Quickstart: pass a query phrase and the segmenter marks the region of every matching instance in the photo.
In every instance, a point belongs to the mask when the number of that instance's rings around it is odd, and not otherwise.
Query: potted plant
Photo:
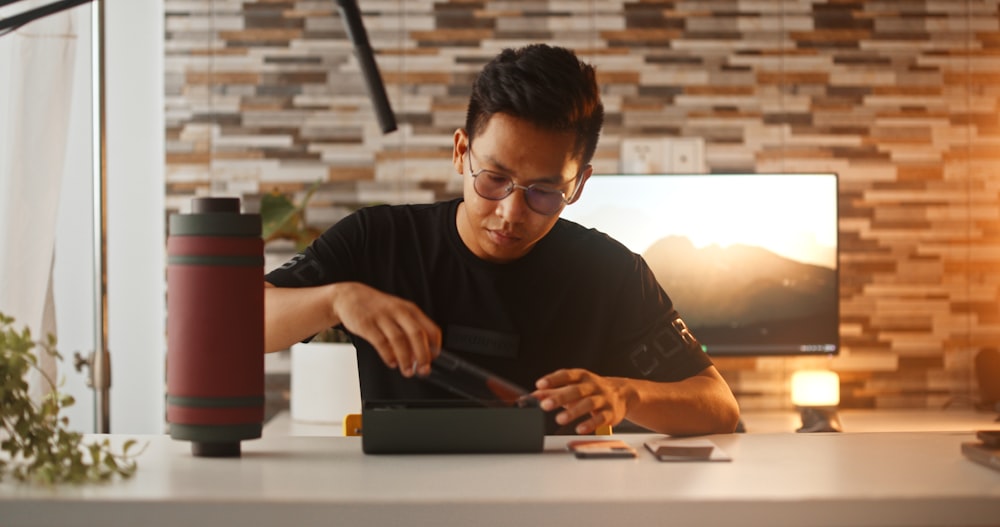
[[[60,392],[57,385],[39,366],[38,357],[33,351],[35,347],[61,361],[53,334],[43,341],[34,341],[28,327],[19,330],[14,327],[14,319],[0,312],[0,480],[9,473],[18,481],[43,484],[68,483],[79,483],[108,480],[118,475],[124,478],[132,477],[136,469],[135,457],[142,452],[130,452],[136,441],[131,439],[122,444],[120,452],[115,452],[107,438],[85,444],[83,434],[68,429],[69,419],[61,415],[62,410],[74,404],[73,398]],[[48,394],[36,402],[30,395],[26,376],[31,369],[39,372],[41,380],[48,384]]]

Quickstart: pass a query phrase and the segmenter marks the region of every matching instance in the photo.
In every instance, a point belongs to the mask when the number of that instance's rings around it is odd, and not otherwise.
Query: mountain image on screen
[[[713,345],[750,344],[757,342],[768,345],[835,342],[837,333],[835,307],[837,303],[837,274],[834,269],[799,262],[779,255],[760,247],[736,244],[724,247],[714,244],[699,248],[684,236],[668,236],[655,241],[642,255],[694,334],[711,352]]]

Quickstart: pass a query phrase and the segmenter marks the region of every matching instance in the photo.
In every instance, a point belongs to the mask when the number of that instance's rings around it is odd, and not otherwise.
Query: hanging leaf
[[[108,439],[87,445],[83,443],[83,434],[67,429],[69,419],[61,415],[61,411],[75,403],[73,397],[61,393],[55,384],[38,366],[38,361],[32,350],[37,347],[57,360],[62,359],[55,349],[56,341],[52,334],[43,342],[35,342],[27,328],[18,333],[13,327],[14,319],[0,312],[0,440],[0,481],[8,474],[20,481],[50,485],[60,483],[79,483],[109,480],[116,475],[125,478],[133,476],[137,466],[134,458],[142,452],[130,453],[136,442],[130,439],[124,443],[120,452],[115,452]],[[36,370],[52,391],[38,405],[31,399],[25,377],[30,370]]]

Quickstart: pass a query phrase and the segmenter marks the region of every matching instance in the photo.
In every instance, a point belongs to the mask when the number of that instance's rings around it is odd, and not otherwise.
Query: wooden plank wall
[[[451,135],[462,124],[471,78],[499,49],[539,41],[569,47],[598,67],[608,120],[594,165],[598,172],[617,172],[619,146],[623,137],[702,137],[704,141],[708,171],[834,171],[840,174],[841,321],[843,352],[833,360],[776,357],[717,360],[745,408],[788,408],[788,376],[799,367],[831,367],[841,373],[843,407],[930,408],[974,405],[978,393],[972,362],[979,350],[998,347],[1000,328],[997,303],[1000,283],[1000,125],[1000,32],[997,0],[702,0],[698,1],[360,0],[365,20],[401,128],[396,134],[380,135],[332,0],[166,0],[167,212],[183,208],[192,195],[214,193],[253,197],[273,189],[300,193],[317,179],[323,183],[310,211],[310,222],[325,226],[364,203],[427,201],[456,195],[460,183],[450,164]]]

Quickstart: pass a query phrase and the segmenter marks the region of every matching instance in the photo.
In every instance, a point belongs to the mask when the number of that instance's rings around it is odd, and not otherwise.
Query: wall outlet
[[[706,171],[704,161],[704,142],[702,138],[624,138],[621,142],[619,164],[620,172],[626,174],[655,174],[702,173]]]
[[[670,153],[664,150],[667,146],[663,138],[625,138],[621,140],[620,157],[620,172],[627,174],[641,174],[662,173],[668,168],[670,161]]]

